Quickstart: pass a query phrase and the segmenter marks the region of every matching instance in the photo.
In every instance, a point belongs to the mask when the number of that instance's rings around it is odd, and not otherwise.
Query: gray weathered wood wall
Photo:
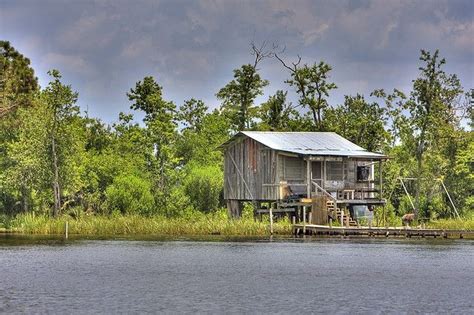
[[[228,200],[277,200],[278,185],[276,185],[276,171],[277,167],[276,152],[250,138],[240,138],[226,148],[224,160],[224,198]]]

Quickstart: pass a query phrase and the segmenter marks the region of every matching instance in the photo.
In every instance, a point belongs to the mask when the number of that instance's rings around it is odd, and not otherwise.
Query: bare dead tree
[[[273,57],[274,53],[272,49],[268,49],[267,45],[268,45],[267,41],[263,41],[260,46],[257,46],[253,40],[250,44],[252,50],[251,55],[254,56],[254,62],[253,66],[256,70],[257,65],[264,59]]]

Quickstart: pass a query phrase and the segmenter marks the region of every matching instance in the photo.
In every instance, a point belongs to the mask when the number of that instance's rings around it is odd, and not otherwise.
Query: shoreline
[[[99,237],[106,236],[118,237],[128,236],[202,237],[268,237],[272,235],[269,220],[257,221],[250,216],[245,216],[241,219],[229,220],[224,212],[207,213],[191,213],[185,216],[168,218],[163,216],[146,217],[137,215],[115,216],[92,215],[75,218],[68,215],[52,218],[43,215],[23,214],[0,223],[0,235],[51,235],[61,236],[67,233],[70,238],[76,235]],[[292,225],[287,219],[283,219],[273,223],[273,237],[293,237],[295,230],[299,228],[298,234],[306,234],[301,232],[309,230],[314,236],[349,237],[354,237],[358,234],[365,234],[360,237],[382,237],[386,236],[395,237],[405,235],[420,237],[428,236],[443,237],[449,234],[457,234],[461,233],[464,238],[474,239],[474,220],[468,219],[463,221],[453,220],[446,220],[432,221],[426,224],[426,228],[415,227],[409,228],[399,226],[395,227],[377,226],[369,227],[360,227],[318,226],[298,224]]]

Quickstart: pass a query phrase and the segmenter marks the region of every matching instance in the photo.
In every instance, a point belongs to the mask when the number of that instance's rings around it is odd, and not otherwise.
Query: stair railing
[[[337,199],[322,187],[314,181],[311,181],[312,185],[314,186],[316,190],[314,191],[318,192],[318,190],[320,191],[325,195],[334,201],[338,200]]]

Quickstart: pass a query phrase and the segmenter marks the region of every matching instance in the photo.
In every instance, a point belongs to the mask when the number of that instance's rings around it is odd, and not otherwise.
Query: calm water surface
[[[0,237],[0,313],[7,313],[223,313],[294,313],[299,312],[355,314],[364,313],[429,313],[474,314],[474,241],[382,240],[342,240],[214,241],[84,240],[67,241]]]

